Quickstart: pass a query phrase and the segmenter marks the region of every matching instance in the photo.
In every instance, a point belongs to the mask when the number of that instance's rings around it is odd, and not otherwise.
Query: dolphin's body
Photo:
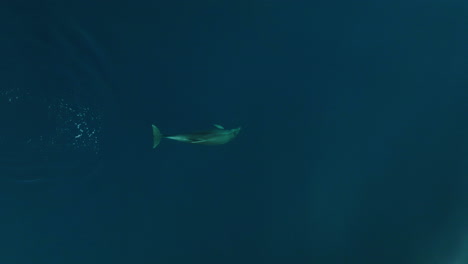
[[[235,138],[239,133],[241,128],[240,127],[232,129],[225,129],[219,125],[214,125],[215,129],[207,131],[196,132],[188,134],[170,135],[163,135],[158,128],[154,125],[152,125],[153,137],[153,148],[156,148],[160,142],[162,138],[170,139],[182,142],[197,144],[208,145],[219,145],[227,143]]]

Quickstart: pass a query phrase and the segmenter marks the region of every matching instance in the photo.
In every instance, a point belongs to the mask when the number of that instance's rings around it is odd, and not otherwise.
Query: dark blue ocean
[[[0,264],[88,264],[97,263],[222,264],[259,263],[272,264],[468,264],[468,2],[456,0],[434,1],[267,1],[178,1],[4,0],[0,7]],[[240,134],[230,143],[214,146],[191,144],[165,139],[153,150],[151,124],[157,125],[165,135],[215,129],[214,123],[230,129],[242,126]]]

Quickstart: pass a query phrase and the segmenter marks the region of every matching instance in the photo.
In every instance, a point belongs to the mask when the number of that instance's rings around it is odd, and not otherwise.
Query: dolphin
[[[156,148],[159,144],[162,138],[166,138],[182,142],[197,144],[208,145],[219,145],[227,143],[234,139],[239,133],[242,127],[231,129],[224,129],[224,127],[220,125],[215,124],[212,130],[196,132],[187,134],[167,135],[163,135],[158,128],[154,125],[152,125],[153,141],[153,148]]]

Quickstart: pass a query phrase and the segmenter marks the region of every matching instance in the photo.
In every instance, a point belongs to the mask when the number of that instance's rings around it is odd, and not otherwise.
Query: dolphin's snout
[[[239,127],[233,130],[233,134],[237,136],[240,132],[241,128],[242,127]]]

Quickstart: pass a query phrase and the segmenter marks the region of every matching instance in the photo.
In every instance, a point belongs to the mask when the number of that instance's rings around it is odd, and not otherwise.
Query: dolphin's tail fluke
[[[153,148],[156,148],[159,144],[163,136],[159,129],[154,125],[152,125],[153,141]]]

